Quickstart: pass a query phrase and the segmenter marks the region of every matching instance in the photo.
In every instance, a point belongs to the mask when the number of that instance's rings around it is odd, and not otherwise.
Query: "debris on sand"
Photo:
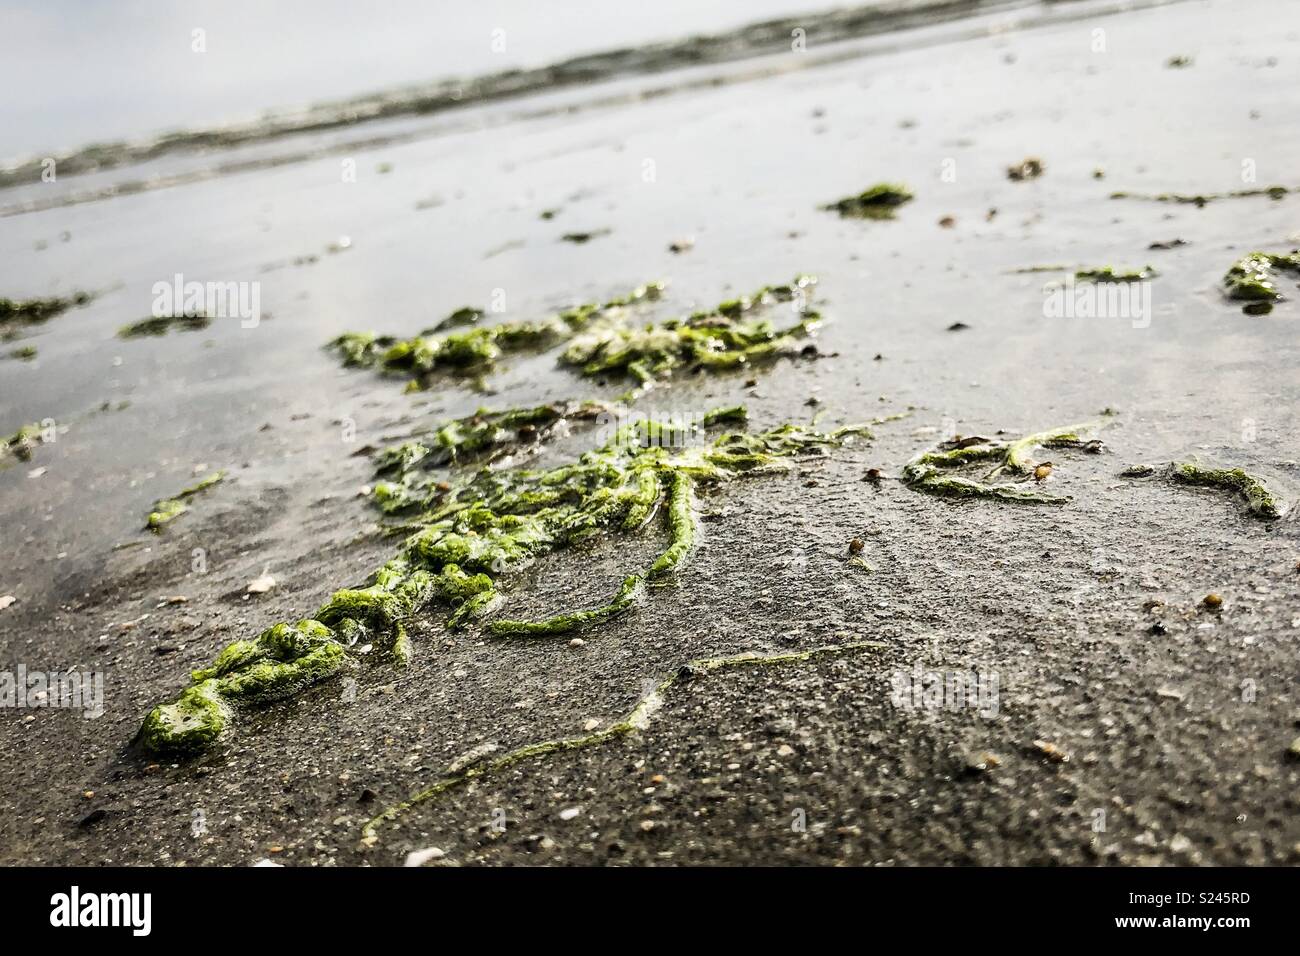
[[[118,337],[126,339],[154,336],[163,336],[174,330],[179,331],[200,331],[207,328],[211,323],[211,319],[205,315],[199,314],[189,315],[184,314],[173,316],[161,316],[153,317],[123,326],[117,332]]]
[[[18,601],[13,595],[4,595],[0,597],[0,610],[6,609]]]
[[[789,665],[829,656],[882,649],[885,645],[878,642],[865,641],[825,646],[798,652],[765,654],[749,653],[733,656],[690,661],[661,681],[642,697],[631,711],[622,719],[583,736],[551,739],[528,744],[494,759],[463,769],[449,768],[438,781],[404,801],[385,810],[367,822],[363,830],[363,844],[369,846],[378,841],[377,827],[391,822],[413,808],[474,780],[507,769],[527,760],[601,745],[647,728],[671,692],[678,684],[701,679],[719,672],[736,668]]]
[[[599,624],[636,606],[645,584],[667,582],[684,564],[696,543],[696,491],[744,476],[784,469],[784,459],[841,445],[852,436],[870,436],[867,425],[846,426],[825,433],[792,423],[759,433],[727,432],[712,440],[675,448],[665,439],[676,433],[674,426],[643,417],[624,423],[607,442],[569,463],[545,470],[480,470],[460,486],[437,495],[428,494],[437,477],[405,471],[396,480],[410,489],[412,502],[424,502],[398,555],[373,574],[368,585],[336,591],[313,618],[275,625],[253,641],[239,641],[226,648],[211,667],[194,672],[192,686],[171,703],[156,706],[140,729],[139,740],[151,752],[195,753],[212,745],[227,728],[234,706],[293,693],[336,674],[344,665],[348,647],[384,639],[396,663],[409,662],[412,649],[405,627],[414,612],[433,602],[452,609],[445,626],[457,630],[484,616],[498,603],[497,582],[540,557],[603,534],[622,535],[642,532],[662,510],[670,542],[648,569],[628,576],[610,603],[594,610],[577,611],[536,622],[495,620],[487,628],[495,637],[552,636]],[[734,407],[706,417],[706,422],[731,422],[744,414]]]
[[[564,234],[560,237],[561,241],[579,245],[585,244],[593,239],[605,236],[611,234],[612,230],[608,228],[582,232],[573,232]]]
[[[897,208],[913,199],[914,195],[908,187],[902,184],[880,183],[870,187],[857,195],[847,197],[821,207],[824,211],[834,211],[847,218],[892,219]]]
[[[171,498],[161,499],[156,502],[152,511],[148,516],[146,526],[149,530],[160,531],[162,527],[189,510],[187,502],[193,497],[224,480],[226,472],[218,471],[207,476],[194,485],[183,490]]]
[[[1041,464],[1033,461],[1030,456],[1036,448],[1075,448],[1095,452],[1103,448],[1099,441],[1083,438],[1086,433],[1099,427],[1099,423],[1084,423],[1032,434],[1012,441],[1005,441],[974,437],[949,441],[912,459],[903,469],[903,482],[914,490],[942,496],[962,498],[983,497],[1016,502],[1064,504],[1069,498],[1021,487],[1025,481],[1036,477]],[[972,464],[992,462],[995,466],[979,481],[945,473],[949,470]],[[1021,483],[991,483],[991,479],[1004,472],[1021,477]]]
[[[1037,157],[1029,157],[1007,168],[1007,178],[1013,181],[1024,181],[1037,178],[1045,172],[1045,163]]]
[[[13,349],[7,353],[7,357],[17,360],[26,361],[34,361],[38,356],[38,350],[36,346],[29,345]]]
[[[248,583],[246,589],[246,594],[260,594],[267,593],[276,588],[278,584],[277,580],[264,568],[262,574]]]
[[[1289,503],[1273,489],[1265,478],[1247,472],[1240,468],[1207,468],[1191,461],[1171,463],[1162,468],[1144,464],[1129,467],[1120,472],[1121,477],[1132,478],[1164,477],[1177,484],[1193,485],[1214,488],[1235,494],[1245,502],[1250,513],[1265,520],[1273,520],[1283,517],[1289,509]]]
[[[1054,743],[1041,739],[1035,739],[1031,745],[1034,750],[1051,762],[1056,763],[1068,763],[1071,759],[1071,754]]]
[[[1226,294],[1231,300],[1279,302],[1283,297],[1277,286],[1278,272],[1282,271],[1300,275],[1300,250],[1288,254],[1253,252],[1235,262],[1224,275],[1223,283]]]

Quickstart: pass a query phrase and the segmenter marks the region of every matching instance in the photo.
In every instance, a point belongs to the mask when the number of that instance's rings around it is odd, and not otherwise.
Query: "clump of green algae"
[[[38,298],[23,300],[16,300],[8,298],[0,298],[0,332],[8,336],[18,327],[43,323],[72,308],[89,303],[93,297],[89,292],[77,292],[65,297]]]
[[[367,333],[346,333],[330,343],[349,366],[378,367],[405,375],[422,385],[437,372],[478,376],[492,371],[504,352],[541,352],[565,344],[559,363],[589,377],[630,376],[643,386],[683,366],[711,370],[734,368],[792,351],[797,341],[811,334],[822,322],[819,313],[802,310],[816,277],[801,274],[788,283],[774,284],[683,317],[635,327],[627,322],[627,306],[659,298],[663,284],[649,284],[602,305],[586,304],[569,309],[541,322],[508,322],[436,338],[423,335],[404,340]],[[752,314],[776,302],[796,302],[801,318],[784,329]]]
[[[503,353],[547,350],[567,340],[593,322],[639,302],[657,300],[663,289],[662,283],[648,283],[603,304],[587,303],[570,308],[541,321],[510,321],[491,326],[478,326],[436,338],[437,330],[447,327],[446,321],[409,340],[367,332],[346,332],[332,341],[329,345],[341,355],[346,366],[374,367],[400,373],[418,381],[431,377],[435,372],[474,376],[491,371]]]
[[[32,423],[20,427],[16,432],[0,441],[0,450],[24,462],[29,461],[36,445],[52,440],[52,425],[45,425],[38,423]]]
[[[1261,252],[1253,252],[1235,262],[1224,275],[1223,284],[1227,295],[1230,299],[1248,301],[1279,301],[1284,297],[1277,287],[1277,272],[1282,271],[1300,274],[1300,252],[1285,254]]]
[[[126,339],[154,336],[163,336],[173,330],[180,331],[200,331],[207,328],[212,323],[209,317],[200,314],[192,315],[181,315],[171,316],[155,316],[123,326],[117,332],[118,337]]]
[[[640,328],[604,324],[575,337],[561,356],[561,363],[579,369],[584,376],[627,375],[644,384],[663,378],[681,365],[711,370],[733,368],[788,352],[797,340],[806,337],[818,327],[822,317],[815,311],[802,311],[808,291],[816,281],[815,276],[798,275],[789,283],[762,287],[751,294],[724,301],[711,310],[701,310],[687,316]],[[800,318],[789,327],[779,329],[769,320],[749,317],[750,313],[776,302],[796,302],[800,308]]]
[[[188,500],[224,480],[226,472],[218,471],[208,475],[194,485],[184,489],[171,498],[161,499],[155,502],[153,509],[147,518],[146,526],[149,530],[160,531],[162,527],[189,510]]]
[[[828,211],[834,211],[847,218],[892,219],[896,209],[915,198],[908,186],[894,183],[880,183],[870,187],[862,192],[825,205],[821,209]]]
[[[608,441],[567,464],[543,470],[480,470],[470,481],[422,499],[413,495],[418,528],[405,539],[397,556],[380,568],[365,586],[337,591],[313,618],[271,628],[254,641],[239,641],[224,650],[213,667],[193,672],[193,684],[173,702],[157,706],[146,718],[137,739],[150,751],[190,754],[210,747],[229,725],[233,705],[291,693],[336,673],[345,663],[347,646],[383,637],[399,663],[409,660],[411,649],[405,627],[417,610],[435,601],[451,610],[446,627],[459,629],[486,614],[498,601],[497,580],[543,556],[603,533],[632,534],[648,526],[661,506],[667,516],[669,545],[646,571],[626,577],[612,601],[601,607],[564,614],[538,622],[495,620],[487,631],[497,637],[551,636],[598,624],[634,607],[647,583],[663,582],[682,566],[693,546],[696,528],[694,497],[697,489],[783,467],[783,459],[841,444],[852,435],[870,435],[864,424],[820,432],[808,426],[790,424],[759,433],[732,431],[687,447],[675,447],[681,429],[641,416],[620,426]],[[421,462],[397,455],[384,461],[406,487],[421,487],[409,472]],[[705,425],[741,420],[744,410],[730,407],[705,416]]]
[[[1262,519],[1272,520],[1284,517],[1290,506],[1269,484],[1266,479],[1237,468],[1208,468],[1191,461],[1169,463],[1163,470],[1150,465],[1131,466],[1120,473],[1122,477],[1143,478],[1160,475],[1175,483],[1213,488],[1234,494],[1244,501],[1250,513]]]
[[[502,456],[541,446],[553,431],[575,421],[590,421],[611,413],[611,407],[602,402],[585,401],[581,402],[552,402],[536,406],[494,411],[483,407],[470,415],[443,423],[413,439],[381,450],[375,456],[377,474],[394,477],[376,485],[373,491],[374,502],[386,513],[404,510],[418,503],[435,504],[449,488],[445,482],[422,480],[417,465],[423,470],[455,463],[490,462]]]
[[[1101,451],[1101,442],[1085,439],[1085,435],[1097,427],[1097,423],[1082,423],[1035,433],[1010,441],[975,438],[946,442],[935,449],[921,453],[903,467],[903,482],[915,490],[941,496],[960,498],[987,498],[1024,503],[1065,504],[1070,498],[1021,487],[1017,484],[993,483],[989,480],[1004,472],[1022,476],[1031,476],[1036,468],[1031,454],[1038,448],[1084,448]],[[975,463],[991,463],[995,466],[979,481],[948,473],[953,469]]]

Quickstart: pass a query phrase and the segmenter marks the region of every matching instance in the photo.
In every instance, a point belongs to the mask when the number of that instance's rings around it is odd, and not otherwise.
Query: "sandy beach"
[[[0,297],[94,296],[2,344],[36,354],[0,360],[0,435],[43,422],[51,437],[0,471],[0,666],[103,674],[103,715],[56,707],[0,711],[0,864],[392,865],[423,849],[430,864],[1285,864],[1300,861],[1297,665],[1299,534],[1291,517],[1263,521],[1223,491],[1120,476],[1127,467],[1191,460],[1265,476],[1285,501],[1300,499],[1300,278],[1290,273],[1271,313],[1251,316],[1223,294],[1224,271],[1253,250],[1289,253],[1300,245],[1300,6],[1281,0],[1194,0],[1135,9],[1087,1],[987,9],[925,25],[749,56],[205,150],[0,189]],[[662,296],[631,308],[635,323],[677,317],[805,272],[818,277],[810,299],[825,320],[808,348],[761,366],[691,375],[684,367],[635,399],[638,413],[691,415],[743,403],[751,429],[884,420],[867,437],[698,494],[699,530],[688,564],[630,613],[572,640],[504,640],[417,615],[408,667],[356,650],[343,676],[242,714],[218,747],[194,759],[156,758],[131,745],[142,720],[232,642],[311,614],[338,588],[357,585],[397,552],[372,503],[373,451],[475,410],[626,396],[628,381],[577,376],[549,349],[508,357],[490,379],[409,391],[406,377],[344,366],[326,344],[348,330],[412,337],[462,306],[484,310],[487,323],[537,319],[659,280]],[[901,479],[913,457],[959,435],[1009,438],[1091,421],[1105,450],[1055,449],[1041,487],[1070,501],[1054,507],[923,494]],[[657,528],[556,553],[506,581],[504,609],[531,620],[599,603],[663,549],[668,533]],[[174,278],[256,284],[260,314],[160,336],[121,337]],[[795,659],[690,672],[657,694],[650,719],[603,742],[512,762],[374,821],[456,768],[616,725],[686,663],[753,653]],[[1047,283],[1102,268],[1151,270],[1140,315],[1055,316]],[[997,697],[937,708],[898,691],[935,672],[995,681]],[[822,207],[880,182],[907,184],[915,197],[884,219],[844,218]],[[221,469],[226,475],[157,534],[143,527],[156,502]],[[575,426],[520,462],[551,468],[592,448],[590,432]],[[1043,173],[1015,182],[1007,168],[1033,157]]]

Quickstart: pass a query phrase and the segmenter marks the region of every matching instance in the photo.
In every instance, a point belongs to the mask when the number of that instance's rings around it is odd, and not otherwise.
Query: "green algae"
[[[50,440],[52,426],[45,426],[39,423],[31,423],[21,427],[14,433],[0,442],[0,450],[24,462],[29,461],[36,446]]]
[[[668,483],[666,493],[670,538],[670,546],[654,561],[647,575],[652,579],[661,578],[678,570],[684,563],[694,544],[696,533],[696,514],[693,501],[692,480],[683,472],[675,472]]]
[[[552,431],[569,421],[589,421],[608,411],[608,406],[599,402],[556,402],[525,408],[494,411],[482,408],[472,415],[444,424],[434,432],[431,464],[491,460],[525,445],[543,443]]]
[[[377,839],[377,827],[393,822],[410,810],[477,779],[495,774],[532,759],[595,747],[646,729],[663,706],[669,694],[677,685],[732,669],[797,664],[824,657],[884,649],[885,644],[872,641],[858,641],[835,645],[829,645],[798,652],[762,654],[753,652],[730,656],[691,660],[662,680],[639,700],[629,713],[619,720],[585,735],[544,740],[525,745],[492,760],[454,761],[441,779],[398,804],[387,808],[368,821],[362,829],[363,838],[372,843]]]
[[[727,300],[710,310],[701,310],[687,316],[637,328],[603,322],[574,337],[560,357],[560,364],[578,369],[586,377],[630,376],[643,386],[670,376],[679,367],[713,370],[733,369],[795,352],[798,341],[811,335],[821,324],[820,314],[801,310],[816,277],[800,274],[788,283],[765,286],[750,294]],[[786,328],[778,328],[770,321],[751,314],[778,302],[791,303],[798,299],[800,319]]]
[[[211,667],[193,673],[194,684],[174,702],[158,706],[147,718],[140,738],[149,750],[187,754],[211,745],[227,730],[234,706],[300,690],[337,672],[353,644],[387,641],[397,662],[406,663],[412,654],[406,626],[428,605],[438,603],[451,611],[444,625],[454,631],[481,619],[499,604],[498,583],[539,559],[597,535],[619,536],[643,531],[661,509],[667,516],[669,546],[644,573],[628,575],[614,598],[602,607],[565,613],[539,622],[496,620],[488,632],[498,636],[550,636],[602,624],[637,607],[645,581],[664,579],[681,568],[693,547],[696,519],[693,500],[697,491],[742,477],[787,468],[783,460],[840,445],[853,436],[871,435],[866,425],[851,425],[824,432],[793,423],[757,433],[730,431],[680,448],[663,442],[665,436],[677,434],[670,425],[642,416],[623,422],[606,442],[569,462],[546,469],[481,470],[454,487],[424,468],[428,456],[384,456],[383,462],[420,510],[397,555],[375,572],[365,586],[338,590],[312,618],[271,628],[254,642],[234,642]],[[728,424],[744,418],[744,408],[733,406],[703,416],[708,425]]]
[[[436,338],[424,335],[404,340],[368,332],[346,332],[329,344],[349,367],[373,367],[410,377],[422,389],[436,373],[459,375],[479,380],[494,369],[504,354],[515,352],[540,353],[564,345],[558,363],[586,377],[631,378],[643,388],[683,367],[706,370],[733,369],[796,352],[799,341],[811,335],[822,322],[818,313],[802,311],[808,292],[817,279],[801,274],[789,282],[764,286],[753,293],[724,301],[713,308],[656,323],[632,326],[627,320],[627,307],[660,297],[662,284],[645,285],[601,305],[587,304],[569,309],[541,322],[508,322]],[[800,319],[783,329],[755,313],[781,302],[797,304]]]
[[[160,531],[162,527],[188,511],[188,500],[224,480],[226,473],[222,470],[207,476],[194,485],[184,489],[171,498],[159,499],[154,505],[153,509],[147,518],[146,526],[149,530]]]
[[[1033,453],[1040,448],[1087,448],[1100,451],[1100,443],[1083,436],[1098,427],[1098,423],[1083,423],[1035,433],[1009,441],[975,438],[945,442],[936,449],[923,452],[904,465],[903,482],[914,490],[940,496],[959,498],[986,498],[1021,503],[1064,504],[1071,499],[1022,486],[1035,472]],[[993,464],[980,481],[952,474],[951,470],[972,464]],[[994,483],[990,480],[1005,472],[1022,477],[1021,483]]]
[[[1063,272],[1070,271],[1072,267],[1061,264],[1053,265],[1047,264],[1029,266],[1008,270],[1008,274],[1032,274],[1050,272]]]
[[[823,210],[836,212],[847,218],[892,219],[896,209],[915,198],[908,186],[894,183],[878,183],[859,193],[822,206]]]
[[[448,331],[453,329],[476,325],[486,315],[482,310],[471,307],[463,307],[454,311],[432,328],[421,334],[434,334]]]
[[[1228,270],[1223,279],[1225,292],[1229,299],[1251,302],[1256,301],[1280,301],[1283,297],[1277,286],[1278,272],[1290,272],[1300,275],[1300,251],[1287,254],[1253,252],[1235,262]]]
[[[24,361],[34,361],[38,356],[38,347],[29,345],[13,349],[7,353],[8,357],[14,359]]]
[[[226,648],[211,667],[192,672],[192,684],[174,702],[157,706],[146,717],[135,740],[149,752],[183,757],[196,755],[212,747],[229,726],[235,705],[264,703],[292,695],[335,674],[345,665],[346,647],[334,639],[332,632],[318,621],[306,620],[294,624],[278,623],[253,641],[238,641]]]
[[[1137,465],[1126,468],[1120,473],[1122,477],[1139,478],[1162,476],[1177,484],[1206,487],[1228,492],[1238,497],[1245,503],[1249,513],[1266,520],[1277,520],[1289,511],[1289,503],[1262,477],[1238,468],[1208,468],[1191,461],[1169,463],[1163,470],[1151,465]]]
[[[491,326],[479,326],[441,336],[435,335],[436,329],[409,339],[401,339],[372,332],[345,332],[328,344],[348,367],[369,367],[400,374],[423,383],[438,373],[473,378],[492,371],[501,357],[508,353],[545,351],[567,340],[594,321],[638,303],[658,299],[663,289],[663,283],[648,283],[603,304],[587,303],[569,308],[541,321],[510,321]]]
[[[136,736],[136,742],[150,753],[164,753],[181,757],[196,756],[213,746],[225,730],[230,720],[229,706],[217,692],[215,681],[207,681],[189,688],[182,692],[174,702],[157,706],[147,716]]]
[[[623,582],[618,592],[610,602],[598,608],[561,614],[541,621],[496,620],[489,624],[489,634],[501,637],[547,637],[564,635],[605,622],[632,609],[639,601],[644,592],[645,578],[641,575],[629,575]]]
[[[1157,271],[1149,265],[1141,268],[1118,271],[1109,266],[1100,268],[1076,270],[1075,275],[1076,281],[1108,282],[1118,283],[1143,281],[1158,276]]]
[[[74,307],[85,305],[94,297],[88,292],[77,292],[67,297],[54,297],[19,300],[7,298],[0,298],[0,331],[6,331],[21,326],[41,324]]]
[[[123,326],[117,332],[118,337],[126,339],[163,336],[172,331],[200,331],[207,328],[211,323],[211,319],[204,315],[155,316]]]
[[[1166,203],[1195,205],[1200,207],[1217,200],[1265,196],[1278,201],[1295,190],[1281,185],[1231,191],[1222,193],[1188,194],[1170,192],[1154,194],[1125,191],[1116,191],[1111,194],[1110,199],[1130,199]]]
[[[417,467],[424,470],[454,464],[489,463],[519,452],[538,449],[555,431],[565,428],[570,422],[590,422],[611,413],[611,407],[600,401],[546,403],[541,405],[497,411],[481,408],[471,415],[445,422],[428,431],[420,432],[421,437],[382,449],[375,454],[376,473],[397,478],[377,483],[371,492],[375,502],[385,514],[398,513],[422,504],[427,509],[440,501],[450,488],[445,482],[413,482]]]

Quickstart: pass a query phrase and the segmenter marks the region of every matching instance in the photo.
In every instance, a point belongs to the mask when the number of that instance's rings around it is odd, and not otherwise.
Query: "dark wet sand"
[[[390,863],[434,845],[452,862],[1287,863],[1300,855],[1296,763],[1285,756],[1296,733],[1297,536],[1294,521],[1263,524],[1220,494],[1117,479],[1123,465],[1191,456],[1245,466],[1298,490],[1296,301],[1248,318],[1216,290],[1227,265],[1248,251],[1296,246],[1300,196],[1179,205],[1107,199],[1112,190],[1218,192],[1240,189],[1243,159],[1257,163],[1259,184],[1299,185],[1300,12],[1291,3],[1199,3],[912,47],[801,71],[639,102],[456,131],[355,154],[359,182],[341,183],[339,157],[4,219],[0,291],[17,297],[91,288],[104,294],[34,332],[38,362],[0,361],[0,426],[52,417],[69,427],[27,463],[0,472],[0,592],[19,599],[0,613],[0,660],[5,668],[104,670],[108,711],[95,721],[61,710],[0,711],[0,746],[9,782],[0,798],[0,863]],[[351,704],[336,680],[242,722],[221,753],[189,765],[151,767],[123,751],[143,715],[228,642],[314,610],[334,587],[358,581],[393,552],[357,491],[371,476],[356,448],[485,402],[464,389],[404,396],[400,382],[340,368],[319,345],[349,327],[410,334],[503,288],[512,319],[663,278],[671,284],[655,315],[669,315],[805,271],[818,273],[824,357],[726,376],[682,379],[644,399],[645,408],[701,409],[744,400],[757,427],[820,413],[831,423],[916,407],[911,417],[822,463],[727,488],[701,502],[712,513],[681,582],[585,643],[500,643],[423,626],[409,670],[363,662]],[[1114,407],[1105,456],[1059,455],[1051,489],[1074,497],[1063,509],[929,499],[887,479],[878,491],[860,479],[868,466],[891,473],[946,432],[1017,434],[1090,418]],[[647,730],[600,748],[528,762],[414,810],[362,843],[365,819],[427,785],[457,756],[486,741],[507,749],[622,717],[652,682],[694,657],[819,647],[854,640],[882,641],[884,648],[782,667],[724,672],[676,687]],[[148,315],[153,283],[173,275],[261,281],[265,321],[137,341],[116,340],[117,327]],[[1052,263],[1155,267],[1152,322],[1044,318],[1042,276],[1011,270]],[[512,616],[595,602],[655,549],[650,539],[551,562],[509,592]],[[929,669],[997,671],[1000,714],[899,709],[890,702],[890,677],[920,661]],[[541,358],[517,363],[496,381],[495,407],[600,393]],[[816,207],[882,179],[908,181],[918,195],[892,222],[841,221]],[[153,501],[191,483],[198,463],[233,475],[156,539],[138,530]],[[1004,167],[1034,154],[1047,162],[1042,179],[1012,184]],[[281,586],[246,601],[243,586],[268,567]],[[844,563],[850,538],[862,537],[871,575]],[[1001,760],[992,772],[968,773],[968,758],[988,750]],[[1041,738],[1072,754],[1053,764],[1032,747]],[[573,246],[561,234],[609,228],[610,234]],[[1151,600],[1163,601],[1164,634],[1152,634]],[[1207,592],[1224,596],[1221,614],[1197,608]],[[205,549],[208,573],[191,573],[192,549]],[[687,235],[696,246],[678,257],[666,246]],[[1110,52],[1090,50],[1099,27]]]

